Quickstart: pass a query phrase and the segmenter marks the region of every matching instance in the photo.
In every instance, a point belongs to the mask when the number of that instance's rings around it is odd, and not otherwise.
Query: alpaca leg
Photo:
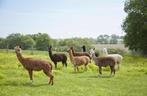
[[[67,62],[65,62],[65,66],[67,67]]]
[[[85,69],[83,70],[87,71],[87,65],[85,65]]]
[[[54,77],[51,72],[44,70],[43,71],[49,78],[50,76],[49,84],[52,83],[51,85],[53,85],[53,79]]]
[[[57,69],[57,62],[54,62],[55,65],[55,69]]]
[[[99,65],[99,73],[101,76],[102,72],[102,69]]]
[[[120,69],[120,65],[118,61],[117,63],[118,67],[118,71]]]
[[[115,70],[114,66],[110,66],[111,72],[110,76],[112,76],[113,71],[115,75]]]
[[[32,78],[33,72],[32,70],[28,70],[29,74],[30,80],[33,81],[33,76]]]
[[[79,69],[77,65],[77,70],[79,73]]]
[[[74,64],[74,72],[76,72],[76,66]]]
[[[65,64],[62,60],[62,65],[64,68]]]
[[[113,66],[113,72],[115,76],[115,68]]]
[[[48,73],[48,75],[50,78],[49,84],[53,85],[54,84],[53,79],[54,77],[52,73]]]

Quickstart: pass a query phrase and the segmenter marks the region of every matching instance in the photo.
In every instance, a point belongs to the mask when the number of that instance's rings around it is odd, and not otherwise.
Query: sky
[[[123,32],[121,27],[122,23],[126,16],[125,12],[123,11],[124,5],[125,0],[0,0],[0,37],[5,37],[12,33],[31,34],[35,34],[39,32],[49,34],[50,37],[55,38],[63,38],[82,37],[95,38],[99,35],[104,34],[110,35],[113,34],[120,35],[124,35],[124,32]]]

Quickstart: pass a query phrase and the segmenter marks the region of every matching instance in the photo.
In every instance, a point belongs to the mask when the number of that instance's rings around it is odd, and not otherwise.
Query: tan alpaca
[[[53,84],[53,79],[54,77],[52,73],[52,64],[46,61],[32,58],[24,58],[21,53],[21,48],[18,47],[20,46],[16,46],[15,49],[16,54],[18,59],[25,69],[28,71],[30,79],[31,80],[33,81],[33,76],[32,78],[33,72],[34,71],[39,71],[43,70],[44,73],[49,77],[50,77],[49,84],[51,83],[52,86]]]
[[[91,57],[89,53],[87,52],[75,52],[74,48],[73,47],[69,48],[72,50],[73,56],[85,56],[89,57],[90,60],[91,58]]]
[[[76,70],[79,71],[78,66],[83,65],[85,66],[85,70],[87,70],[87,66],[90,61],[89,57],[85,56],[73,56],[72,50],[70,48],[68,51],[70,58],[71,61],[74,66],[74,70],[76,73]]]

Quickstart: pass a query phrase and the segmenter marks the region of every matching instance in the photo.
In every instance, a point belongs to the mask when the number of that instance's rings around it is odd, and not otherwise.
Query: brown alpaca
[[[86,56],[73,56],[72,50],[70,48],[68,51],[70,58],[71,61],[74,66],[74,72],[76,72],[76,70],[79,71],[78,66],[83,65],[85,66],[85,70],[87,70],[87,66],[90,61],[90,59]]]
[[[91,59],[90,54],[87,52],[75,52],[75,51],[72,46],[71,49],[74,57],[75,56],[86,56],[90,58],[88,59]]]
[[[110,57],[96,57],[95,54],[92,54],[93,59],[95,63],[99,68],[99,74],[102,74],[102,67],[110,66],[111,72],[110,76],[112,76],[112,74],[113,72],[115,76],[115,65],[116,63],[114,58]]]
[[[53,79],[54,77],[52,73],[52,64],[46,61],[32,58],[24,58],[21,53],[21,48],[18,47],[20,46],[16,46],[15,49],[16,54],[18,59],[25,69],[28,71],[30,79],[31,80],[33,81],[33,76],[32,78],[33,72],[34,71],[39,71],[43,70],[44,73],[49,77],[50,77],[49,84],[51,83],[52,86],[53,84]]]

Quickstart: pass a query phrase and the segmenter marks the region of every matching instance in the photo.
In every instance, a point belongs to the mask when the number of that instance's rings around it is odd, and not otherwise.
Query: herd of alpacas
[[[99,67],[99,77],[102,73],[102,67],[110,66],[109,67],[111,72],[110,77],[115,75],[115,70],[116,70],[115,66],[119,66],[116,68],[118,69],[120,68],[120,64],[123,58],[120,54],[108,54],[106,47],[105,49],[104,47],[103,51],[105,55],[102,57],[97,57],[95,52],[95,48],[91,48],[90,51],[91,52],[86,52],[86,49],[84,45],[83,48],[83,52],[75,52],[74,48],[72,47],[70,47],[67,51],[69,55],[69,58],[71,62],[72,63],[74,68],[74,72],[80,71],[79,70],[78,66],[84,65],[86,71],[87,69],[87,65],[93,60],[95,64]],[[26,58],[22,56],[22,49],[18,46],[15,47],[15,52],[17,57],[19,61],[26,70],[27,70],[31,81],[33,82],[33,71],[39,71],[43,70],[44,74],[49,77],[49,84],[53,85],[54,83],[54,78],[52,70],[53,68],[52,63],[48,61],[39,59],[31,58]],[[67,58],[66,54],[62,53],[52,53],[52,46],[48,46],[48,53],[51,60],[54,64],[55,65],[55,69],[57,68],[57,64],[58,62],[62,62],[63,66],[67,67]]]

